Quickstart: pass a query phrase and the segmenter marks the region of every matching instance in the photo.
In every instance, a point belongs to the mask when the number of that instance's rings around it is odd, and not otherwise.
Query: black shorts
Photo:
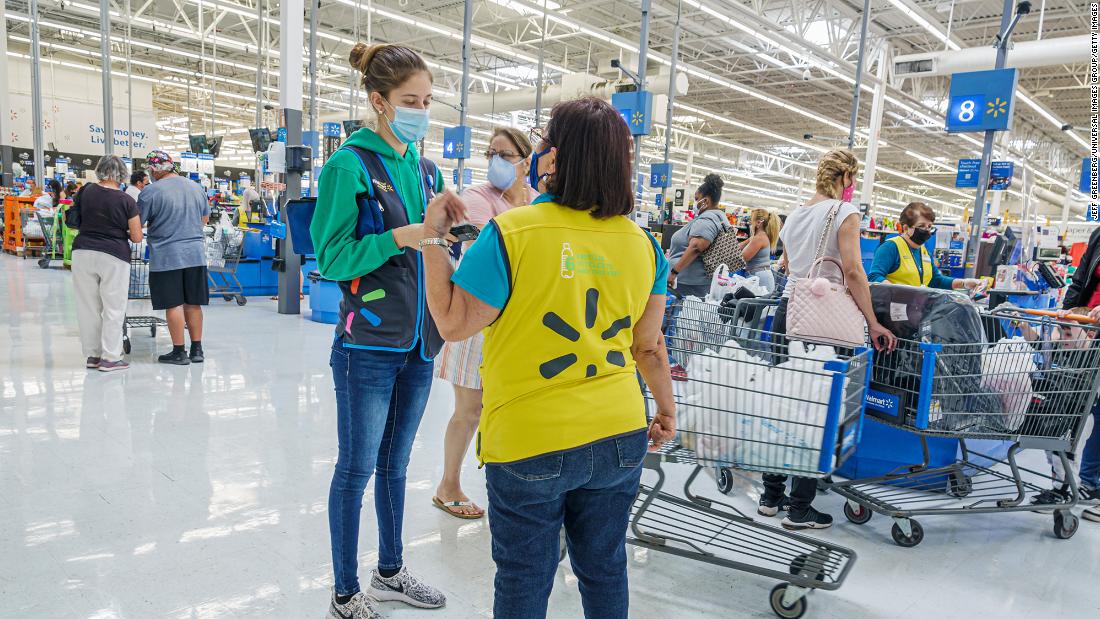
[[[206,265],[166,271],[153,271],[149,273],[149,285],[152,305],[154,310],[164,310],[183,305],[207,305],[209,301],[209,291]]]

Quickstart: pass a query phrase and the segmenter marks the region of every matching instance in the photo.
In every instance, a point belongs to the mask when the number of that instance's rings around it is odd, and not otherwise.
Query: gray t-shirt
[[[719,209],[710,209],[697,217],[690,223],[674,233],[670,241],[670,263],[673,269],[686,251],[691,239],[697,237],[713,242],[721,230],[728,225],[724,212]],[[710,284],[710,279],[707,275],[701,257],[696,257],[677,277],[678,285],[696,286]]]
[[[202,218],[211,214],[205,193],[199,184],[179,176],[171,176],[149,184],[139,193],[138,204],[143,224],[147,224],[147,238],[150,249],[150,271],[168,271],[206,265],[203,231],[204,224]]]

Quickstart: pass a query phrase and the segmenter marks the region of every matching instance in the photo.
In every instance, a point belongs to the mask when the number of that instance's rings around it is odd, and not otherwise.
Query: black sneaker
[[[1080,486],[1079,491],[1079,503],[1092,504],[1100,504],[1100,488],[1092,488],[1085,486]]]
[[[1100,522],[1100,507],[1091,507],[1084,509],[1081,515],[1086,520],[1094,522]]]
[[[1058,506],[1066,504],[1070,502],[1070,497],[1067,491],[1059,489],[1047,489],[1040,492],[1032,498],[1031,505],[1042,507],[1051,506],[1046,508],[1033,510],[1037,513],[1051,513],[1054,511],[1053,506]]]
[[[189,357],[190,363],[204,363],[204,358],[203,349],[200,347],[192,347],[190,351]]]
[[[759,501],[758,513],[763,516],[771,517],[775,516],[782,510],[786,511],[789,507],[789,499],[785,496],[781,496],[777,498],[768,497],[767,495],[762,495]]]
[[[831,527],[833,522],[832,516],[818,511],[812,507],[802,511],[797,511],[793,509],[788,509],[788,515],[782,520],[781,525],[788,530],[815,529],[825,529]]]
[[[175,351],[158,356],[158,362],[167,364],[184,365],[189,365],[191,362],[187,355],[182,351]]]

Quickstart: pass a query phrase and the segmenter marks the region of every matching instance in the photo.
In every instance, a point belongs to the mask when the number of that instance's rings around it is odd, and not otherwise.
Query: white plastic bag
[[[738,274],[730,274],[727,265],[720,265],[712,277],[709,295],[710,299],[720,303],[726,294],[735,293],[742,288],[746,288],[757,297],[767,296],[770,292],[760,282],[758,276],[744,277]]]
[[[1000,339],[994,346],[983,351],[981,361],[981,389],[999,397],[1005,417],[1006,428],[1018,428],[1024,420],[1032,395],[1031,375],[1037,368],[1034,356],[1035,349],[1022,337]]]
[[[24,239],[29,239],[42,240],[45,238],[41,227],[39,223],[36,219],[29,219],[24,226],[22,232]]]
[[[818,469],[832,380],[831,375],[823,370],[824,361],[835,358],[835,350],[822,345],[807,351],[799,342],[792,342],[789,361],[774,367],[751,355],[731,339],[722,349],[720,357],[708,355],[695,356],[688,368],[689,378],[679,402],[678,424],[681,431],[681,444],[695,451],[701,459],[752,469],[808,471]]]

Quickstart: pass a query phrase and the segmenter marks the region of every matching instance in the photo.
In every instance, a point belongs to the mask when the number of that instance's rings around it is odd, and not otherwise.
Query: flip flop
[[[461,519],[474,520],[482,518],[485,514],[483,510],[477,514],[466,514],[454,511],[450,508],[465,507],[476,507],[471,501],[460,501],[444,502],[434,495],[431,500],[434,506],[454,517]]]

